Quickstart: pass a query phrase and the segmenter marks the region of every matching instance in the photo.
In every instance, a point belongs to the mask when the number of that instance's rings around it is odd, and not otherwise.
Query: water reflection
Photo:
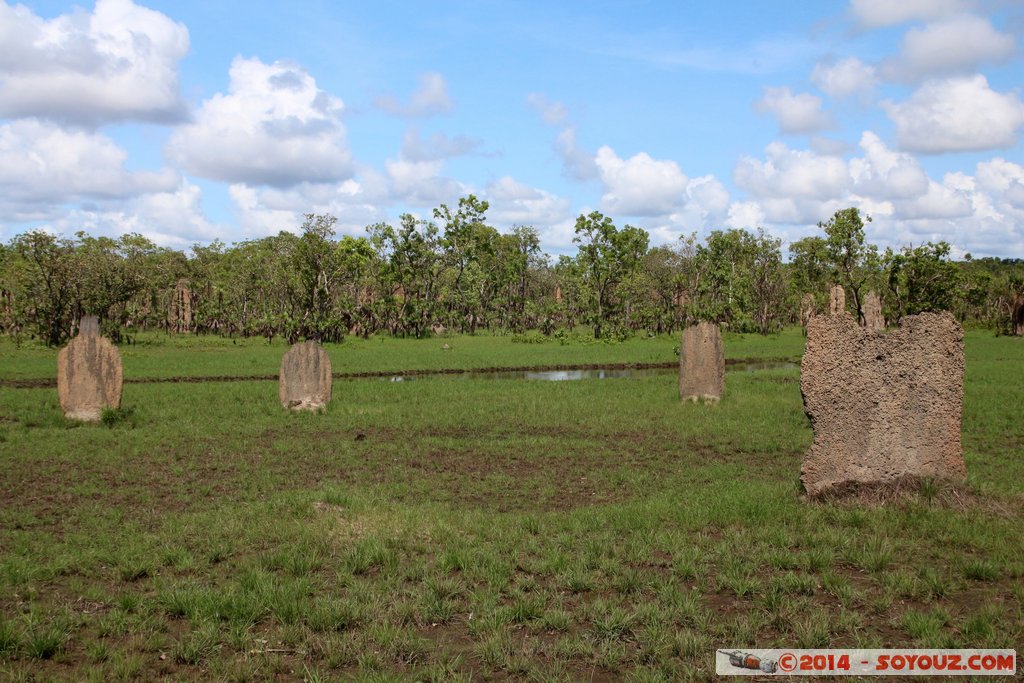
[[[381,381],[402,382],[442,377],[464,380],[528,380],[551,381],[570,381],[592,379],[609,379],[632,378],[669,375],[678,375],[678,367],[643,368],[591,369],[557,370],[540,371],[533,370],[471,371],[460,373],[417,374],[380,377]],[[769,370],[794,369],[800,367],[797,363],[786,361],[726,362],[726,372],[751,372]]]

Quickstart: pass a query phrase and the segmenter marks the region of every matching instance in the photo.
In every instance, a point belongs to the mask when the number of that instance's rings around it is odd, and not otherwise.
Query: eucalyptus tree
[[[749,275],[753,254],[752,235],[743,229],[713,230],[706,238],[705,243],[697,247],[696,255],[698,275],[697,298],[692,309],[696,318],[718,322],[740,329],[751,317]]]
[[[374,310],[375,293],[373,289],[373,278],[379,267],[376,254],[368,238],[343,235],[336,247],[337,258],[340,264],[342,276],[337,293],[337,303],[339,314],[348,328],[368,335],[374,328]]]
[[[758,233],[752,240],[752,257],[750,268],[751,301],[754,319],[760,333],[764,335],[782,326],[782,320],[787,291],[787,287],[781,254],[781,239],[770,236],[760,227]]]
[[[195,244],[191,247],[192,258],[188,260],[188,275],[191,286],[196,293],[193,311],[193,319],[196,332],[220,332],[228,328],[229,302],[224,301],[227,290],[227,278],[225,263],[229,258],[226,245],[218,239],[207,245]]]
[[[960,269],[949,258],[951,248],[948,243],[941,241],[936,244],[929,242],[917,247],[908,246],[898,251],[887,249],[882,260],[887,288],[886,296],[890,319],[897,321],[905,316],[927,311],[953,310],[956,306],[958,297],[962,296],[960,284],[965,280]]]
[[[604,329],[616,312],[619,302],[614,293],[620,282],[634,272],[648,248],[649,236],[645,230],[627,225],[620,230],[616,228],[612,220],[596,210],[588,215],[581,215],[576,219],[574,243],[580,245],[577,259],[581,265],[583,280],[593,306],[591,317],[595,338],[601,338]]]
[[[798,301],[806,294],[811,293],[819,305],[824,305],[826,298],[832,272],[832,267],[825,238],[817,235],[812,235],[792,242],[789,246],[790,261],[788,267],[794,298]]]
[[[494,256],[496,230],[487,226],[485,222],[489,204],[471,194],[460,199],[454,212],[445,203],[434,209],[433,215],[441,232],[440,243],[444,254],[445,264],[451,272],[447,295],[448,325],[458,324],[464,331],[474,332],[482,316],[481,306],[484,302],[481,293],[486,287],[486,274],[480,270],[480,261]]]
[[[678,272],[677,253],[669,246],[659,246],[651,249],[642,257],[641,264],[623,283],[620,288],[620,294],[628,302],[626,314],[630,326],[636,329],[643,328],[658,333],[671,331],[679,325],[676,317],[678,297]]]
[[[590,295],[586,281],[585,269],[579,258],[571,257],[567,255],[560,255],[552,270],[554,277],[554,284],[552,296],[557,314],[569,329],[573,330],[577,324],[586,319],[588,315]]]
[[[114,341],[120,341],[122,327],[126,326],[132,313],[129,304],[138,295],[154,288],[164,288],[171,283],[181,264],[177,259],[167,258],[169,250],[159,248],[150,239],[135,233],[128,233],[116,239],[105,237],[92,237],[83,232],[78,232],[75,247],[75,258],[80,268],[76,307],[81,313],[96,315],[102,320]]]
[[[533,227],[515,226],[511,233],[497,235],[494,240],[494,247],[481,261],[482,270],[487,273],[489,299],[495,308],[499,323],[504,328],[522,331],[527,327],[527,309],[530,298],[544,296],[536,287],[535,281],[539,270],[546,266],[546,259],[542,257],[539,234]]]
[[[22,233],[12,240],[8,268],[15,318],[21,321],[48,345],[59,345],[70,336],[76,313],[81,314],[76,308],[82,273],[73,241],[39,230]]]
[[[444,265],[437,224],[416,218],[410,214],[403,214],[397,229],[385,223],[379,223],[368,227],[370,241],[382,262],[388,264],[381,271],[381,285],[384,290],[384,301],[393,315],[393,331],[423,337],[438,314],[438,288]]]
[[[863,322],[863,298],[867,288],[878,282],[881,270],[877,247],[866,242],[864,224],[872,221],[870,216],[861,217],[859,210],[854,207],[839,210],[826,222],[819,222],[817,226],[826,232],[825,252],[831,266],[833,281],[843,286],[852,296],[857,318]]]

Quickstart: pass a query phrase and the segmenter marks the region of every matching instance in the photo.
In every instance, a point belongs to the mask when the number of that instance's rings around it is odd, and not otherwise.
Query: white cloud
[[[553,125],[560,125],[566,122],[568,118],[568,111],[564,104],[560,102],[550,102],[543,94],[537,93],[530,93],[527,98],[528,103],[539,112],[547,123]]]
[[[987,19],[971,15],[960,15],[921,27],[911,28],[904,37],[901,52],[898,57],[883,64],[882,75],[887,79],[913,82],[932,76],[970,73],[976,71],[981,64],[1005,62],[1016,53],[1016,42],[1013,36],[998,32]]]
[[[855,19],[865,28],[876,28],[901,24],[911,21],[936,19],[956,13],[968,8],[972,3],[966,0],[851,0],[850,10]]]
[[[385,164],[386,174],[390,180],[391,196],[393,200],[421,206],[435,206],[440,203],[450,203],[471,192],[471,187],[442,175],[444,164],[442,160],[426,161],[413,161],[402,158],[397,160],[387,160]]]
[[[1024,104],[1015,93],[1002,94],[991,90],[985,77],[979,74],[975,76],[928,82],[915,92],[909,101],[898,104],[886,101],[881,104],[895,125],[900,146],[906,150],[927,153],[980,150],[1011,147],[1017,143],[1016,131],[1024,122]]]
[[[866,95],[873,90],[877,82],[877,72],[874,66],[865,64],[855,57],[850,57],[839,61],[821,62],[816,65],[811,76],[812,82],[823,92],[833,97],[842,98],[849,97],[853,95]]]
[[[293,63],[277,62],[268,65],[259,60],[236,57],[231,66],[229,94],[218,94],[203,103],[193,122],[176,130],[167,146],[168,155],[195,175],[228,182],[287,186],[303,182],[325,182],[342,180],[352,176],[352,163],[341,118],[343,103],[317,87],[315,80],[305,69]]]
[[[338,233],[365,237],[365,226],[388,219],[382,207],[382,197],[375,195],[373,188],[351,179],[338,183],[305,183],[287,188],[262,187],[256,188],[234,183],[229,188],[229,194],[234,204],[238,220],[245,236],[259,237],[276,234],[281,231],[298,232],[307,213],[329,214],[339,218],[335,228]]]
[[[965,189],[956,174],[948,174],[941,184],[934,181],[929,181],[927,190],[924,194],[909,200],[894,202],[896,209],[896,215],[903,219],[953,219],[971,216],[973,212],[971,197],[973,186]]]
[[[946,174],[941,183],[934,183],[925,199],[909,207],[902,207],[886,227],[891,241],[898,245],[943,240],[953,244],[955,253],[971,252],[976,255],[1004,256],[1024,252],[1024,210],[1012,204],[997,182],[995,186],[988,184],[993,181],[992,174],[1015,177],[1024,170],[999,158],[977,164],[975,177],[959,172]],[[1007,183],[1006,189],[1012,192],[1012,183]]]
[[[209,222],[202,210],[200,188],[183,180],[177,187],[165,192],[155,192],[124,200],[89,203],[60,212],[47,218],[44,228],[57,234],[73,234],[82,230],[93,236],[119,236],[130,232],[141,234],[161,246],[185,249],[198,242],[208,242],[225,234],[225,228]]]
[[[42,19],[25,6],[0,3],[0,117],[38,117],[79,124],[92,125],[130,119],[166,122],[182,120],[187,112],[179,93],[177,64],[189,51],[189,35],[185,26],[173,21],[162,13],[136,5],[129,0],[98,0],[92,14],[79,10],[48,20]]]
[[[748,201],[746,202],[733,202],[729,207],[728,212],[728,216],[725,222],[726,227],[736,229],[749,229],[763,225],[765,221],[765,214],[758,202]]]
[[[847,165],[841,157],[819,155],[809,150],[792,150],[780,142],[773,142],[766,149],[766,160],[762,162],[747,156],[741,157],[734,170],[734,180],[739,187],[758,198],[776,198],[807,199],[820,201],[845,195],[852,181]]]
[[[23,119],[0,126],[0,188],[8,201],[15,200],[22,203],[50,202],[59,203],[83,199],[124,198],[144,193],[173,189],[178,183],[178,175],[169,170],[158,172],[130,172],[125,169],[126,153],[106,136],[90,132],[62,129],[54,124],[33,119]]]
[[[479,139],[458,135],[450,137],[442,133],[435,133],[424,139],[416,128],[410,128],[405,134],[403,139],[402,154],[403,158],[413,161],[434,161],[469,154],[478,150],[483,143]]]
[[[875,219],[867,228],[868,239],[882,247],[898,247],[943,239],[962,251],[982,255],[1003,255],[1021,252],[1024,247],[1024,167],[999,157],[978,164],[974,176],[959,172],[948,173],[938,182],[927,177],[912,156],[890,150],[877,135],[868,131],[862,135],[860,146],[864,155],[846,161],[838,157],[820,156],[809,150],[791,150],[778,142],[768,146],[765,161],[742,158],[735,171],[736,183],[752,197],[731,203],[725,226],[738,228],[762,225],[789,240],[803,238],[816,223],[833,215],[836,210],[854,206]]]
[[[561,102],[551,102],[542,94],[534,93],[527,96],[528,103],[551,125],[560,126],[560,130],[554,142],[554,149],[563,162],[563,172],[566,176],[575,180],[585,181],[597,178],[599,173],[594,154],[580,147],[577,141],[575,125],[570,122],[567,108]]]
[[[849,153],[853,149],[851,145],[845,141],[821,136],[812,136],[810,139],[810,148],[816,153],[823,156],[843,156]]]
[[[554,146],[563,163],[564,172],[571,178],[584,181],[599,177],[600,172],[596,164],[594,155],[581,148],[577,143],[575,126],[568,125],[557,136]]]
[[[673,240],[669,233],[676,233],[680,229],[692,229],[719,223],[725,216],[730,200],[729,191],[714,176],[708,175],[690,179],[686,176],[675,161],[654,159],[648,154],[642,152],[623,160],[609,146],[602,146],[594,159],[603,188],[600,209],[609,214],[647,219],[643,226],[652,232],[652,238],[659,234]]]
[[[453,105],[448,94],[445,80],[441,74],[436,72],[426,72],[419,77],[419,86],[412,95],[408,104],[404,105],[396,98],[390,95],[385,95],[375,98],[373,102],[376,107],[386,112],[397,116],[410,117],[424,117],[447,113],[453,109]]]
[[[724,185],[713,176],[709,175],[688,180],[682,200],[669,214],[646,217],[638,223],[651,234],[651,245],[658,245],[671,242],[679,237],[680,233],[685,233],[719,227],[726,218],[730,202],[730,195]]]
[[[691,179],[687,184],[685,209],[682,213],[688,222],[692,221],[701,225],[708,225],[716,222],[725,215],[730,203],[730,194],[723,184],[712,175],[707,175]]]
[[[487,186],[483,193],[483,198],[489,202],[490,206],[488,213],[489,221],[500,227],[509,228],[516,225],[525,225],[536,226],[540,232],[570,219],[570,201],[547,191],[524,184],[509,176],[505,176]]]
[[[605,191],[602,197],[602,207],[606,212],[636,216],[655,216],[667,214],[683,203],[688,181],[676,162],[669,160],[655,160],[643,151],[628,159],[622,159],[609,147],[603,146],[598,150],[595,160]]]
[[[819,97],[806,93],[793,94],[788,87],[765,87],[762,98],[755,103],[755,108],[762,113],[770,113],[777,118],[781,132],[788,134],[799,134],[819,131],[830,127],[832,123],[830,116],[821,109],[822,101]]]
[[[977,164],[976,178],[980,187],[996,198],[1014,208],[1024,210],[1024,167],[1001,158],[997,158]]]
[[[849,163],[850,172],[853,182],[853,191],[860,195],[886,199],[917,197],[925,193],[929,186],[929,178],[915,158],[909,154],[890,150],[877,135],[869,131],[864,131],[860,141],[860,146],[865,153],[864,157],[851,159]]]

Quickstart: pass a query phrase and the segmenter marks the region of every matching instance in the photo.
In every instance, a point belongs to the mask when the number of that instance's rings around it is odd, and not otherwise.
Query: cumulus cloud
[[[932,76],[970,73],[977,70],[982,64],[1005,62],[1016,53],[1016,41],[1013,36],[998,32],[987,19],[971,15],[961,15],[919,27],[911,28],[904,37],[900,55],[882,65],[882,74],[886,79],[913,82]]]
[[[917,197],[928,191],[930,179],[912,155],[891,150],[874,132],[864,131],[859,144],[864,153],[864,157],[851,159],[849,163],[850,174],[853,181],[852,189],[856,194],[884,199]]]
[[[930,20],[939,18],[968,9],[973,3],[968,0],[901,0],[897,2],[890,0],[851,0],[850,10],[857,23],[866,28],[876,28],[896,25],[916,20]]]
[[[402,154],[403,158],[416,162],[423,161],[435,161],[470,154],[477,151],[482,146],[482,141],[478,139],[461,135],[450,137],[442,133],[435,133],[424,139],[416,128],[410,128],[405,134],[403,139]]]
[[[299,65],[287,62],[264,63],[260,60],[236,57],[231,66],[228,94],[219,93],[203,103],[192,122],[177,129],[166,146],[169,155],[194,175],[228,182],[286,187],[302,182],[328,182],[346,179],[352,175],[352,162],[341,118],[343,103],[317,87],[315,79]]]
[[[820,155],[808,150],[793,150],[780,142],[773,142],[766,149],[766,158],[763,162],[746,155],[739,160],[734,170],[734,180],[738,186],[756,197],[780,197],[800,199],[822,200],[844,195],[852,180],[846,163],[841,157]]]
[[[425,117],[448,113],[453,109],[453,105],[449,97],[445,80],[441,74],[436,72],[426,72],[419,77],[419,86],[413,93],[408,104],[404,104],[392,95],[383,95],[375,98],[372,103],[383,111],[397,116],[408,117]]]
[[[509,176],[505,176],[486,186],[482,197],[489,202],[490,207],[488,213],[489,221],[499,226],[507,228],[517,225],[532,225],[543,231],[551,226],[560,224],[570,219],[570,201],[545,190],[532,187]]]
[[[594,159],[604,191],[601,198],[601,209],[606,213],[666,221],[665,230],[677,230],[679,226],[701,227],[718,222],[725,215],[730,199],[728,191],[720,181],[710,175],[693,178],[688,178],[675,161],[655,159],[643,151],[627,159],[620,158],[612,148],[603,145],[598,151]],[[653,234],[655,226],[648,226]]]
[[[1024,102],[1015,94],[994,92],[983,75],[926,82],[904,103],[883,102],[882,106],[895,125],[899,145],[906,150],[925,153],[936,153],[1007,148],[1016,144],[1018,128],[1024,123]]]
[[[539,112],[547,123],[553,125],[560,125],[566,122],[568,118],[568,111],[563,103],[555,101],[549,101],[543,94],[537,93],[532,93],[528,95],[527,100],[531,107]]]
[[[766,217],[762,208],[757,202],[751,201],[733,202],[729,207],[728,212],[728,216],[725,222],[726,227],[734,229],[749,229],[763,225]]]
[[[385,165],[386,173],[390,181],[392,199],[409,204],[423,206],[435,206],[440,203],[454,202],[459,197],[471,193],[470,187],[451,178],[442,175],[444,164],[442,160],[424,161],[414,161],[401,158],[397,160],[386,160]]]
[[[962,181],[963,176],[959,174],[947,174],[943,183],[929,181],[926,192],[909,200],[894,202],[897,216],[904,219],[952,219],[970,216],[973,210],[970,194],[973,187],[965,188]]]
[[[1024,210],[1024,167],[1001,158],[997,158],[977,164],[976,176],[979,186],[1002,202],[1016,209]]]
[[[136,5],[130,0],[98,0],[92,13],[79,10],[46,21],[24,6],[0,3],[0,116],[13,118],[36,117],[89,126],[124,120],[146,120],[166,123],[180,121],[187,115],[179,92],[178,63],[189,50],[189,35],[185,26],[173,21],[162,13]]]
[[[0,126],[0,187],[8,200],[23,203],[58,203],[86,199],[123,198],[145,193],[171,190],[178,184],[178,175],[169,170],[158,172],[130,172],[125,169],[126,152],[104,135],[79,130],[65,130],[52,123],[31,119],[23,119]]]
[[[759,214],[767,226],[789,225],[806,227],[826,218],[839,209],[849,206],[862,207],[873,200],[855,194],[856,187],[849,163],[842,156],[818,153],[812,150],[795,150],[778,141],[767,146],[764,161],[745,156],[738,161],[733,172],[734,183],[752,197],[746,204],[736,205],[736,220]],[[870,162],[861,162],[871,169]]]
[[[837,61],[827,61],[816,64],[811,76],[811,80],[818,89],[832,97],[843,98],[855,95],[867,95],[873,90],[877,82],[877,71],[875,67],[864,63],[855,57],[851,57]]]
[[[977,164],[974,176],[961,172],[946,173],[941,180],[929,179],[912,155],[891,150],[877,135],[867,130],[859,141],[862,154],[849,159],[819,154],[809,150],[792,150],[777,142],[767,147],[765,160],[742,158],[735,169],[735,181],[751,198],[730,204],[725,226],[738,228],[762,225],[789,240],[807,236],[809,227],[830,216],[838,209],[855,206],[875,219],[867,228],[869,240],[885,248],[945,239],[962,252],[971,252],[978,255],[1004,255],[1021,251],[1024,240],[1024,167],[999,157]]]
[[[934,183],[926,197],[912,206],[902,206],[887,226],[897,244],[918,243],[925,240],[946,240],[952,244],[956,253],[972,252],[976,255],[990,255],[1003,256],[1024,251],[1024,211],[1008,202],[1004,193],[993,187],[986,187],[987,175],[997,168],[1012,174],[1023,169],[999,159],[977,164],[975,176],[960,172],[946,174],[940,183]]]
[[[691,179],[687,184],[686,191],[686,202],[683,214],[701,225],[707,225],[715,222],[724,215],[730,204],[730,194],[723,184],[712,175],[706,175]]]
[[[388,219],[382,206],[385,195],[377,193],[376,183],[365,183],[350,179],[339,183],[304,183],[287,188],[261,187],[257,188],[235,183],[229,187],[229,195],[234,205],[237,218],[244,235],[254,237],[272,235],[281,231],[298,232],[307,213],[330,214],[338,218],[335,228],[338,233],[365,237],[365,226]]]
[[[763,97],[755,103],[755,108],[762,113],[770,113],[777,118],[781,132],[788,134],[799,134],[819,131],[830,127],[832,123],[830,116],[821,109],[822,101],[819,97],[806,93],[793,94],[788,87],[765,87]]]
[[[569,119],[569,112],[562,102],[551,102],[542,94],[534,93],[528,96],[528,102],[542,117],[549,124],[559,127],[559,132],[555,139],[553,147],[562,161],[564,175],[574,180],[585,181],[597,178],[599,174],[594,154],[578,144],[576,127]]]
[[[605,191],[602,197],[602,205],[606,211],[634,216],[653,216],[667,214],[682,203],[687,186],[688,179],[676,162],[669,160],[657,160],[642,152],[628,159],[622,159],[609,146],[602,146],[596,154],[595,161]]]
[[[116,237],[128,233],[139,233],[161,246],[185,250],[197,242],[207,242],[224,235],[227,228],[212,223],[206,218],[201,205],[202,194],[199,187],[182,179],[177,186],[167,191],[154,192],[126,199],[92,201],[71,207],[48,205],[52,213],[40,219],[39,227],[55,234],[72,234],[83,230],[91,235]]]
[[[593,154],[580,147],[576,138],[576,128],[572,125],[568,125],[559,132],[554,145],[556,151],[562,160],[564,173],[569,177],[578,180],[584,181],[596,178],[600,173]]]

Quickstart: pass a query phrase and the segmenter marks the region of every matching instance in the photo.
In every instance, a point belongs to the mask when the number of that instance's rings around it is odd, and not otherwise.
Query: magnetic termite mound
[[[683,332],[680,349],[679,389],[681,400],[688,401],[718,402],[724,392],[725,365],[723,344],[719,326],[711,322],[702,322],[688,328]]]
[[[904,318],[901,327],[888,333],[860,327],[850,314],[814,317],[809,323],[806,349],[801,364],[801,388],[805,410],[813,425],[815,439],[803,462],[801,480],[808,495],[813,497],[844,488],[922,478],[963,479],[966,475],[961,441],[964,359],[963,330],[950,313],[924,313]]]
[[[279,397],[283,407],[293,410],[319,410],[325,408],[332,396],[332,370],[330,360],[325,350],[317,342],[307,341],[294,344],[282,357],[279,376]]]
[[[84,421],[99,421],[104,408],[116,409],[120,407],[123,383],[123,371],[119,351],[110,341],[101,336],[98,319],[92,316],[81,318],[78,334],[59,352],[57,360],[57,382],[60,405],[67,418]]]

